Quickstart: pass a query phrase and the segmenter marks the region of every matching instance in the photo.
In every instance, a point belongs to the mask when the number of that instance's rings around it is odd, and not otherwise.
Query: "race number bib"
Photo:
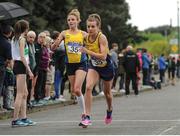
[[[94,57],[92,57],[91,60],[93,66],[99,67],[103,67],[107,65],[107,61],[105,60],[98,59]]]
[[[80,45],[77,43],[68,43],[67,48],[68,46],[68,53],[81,54],[80,49]]]

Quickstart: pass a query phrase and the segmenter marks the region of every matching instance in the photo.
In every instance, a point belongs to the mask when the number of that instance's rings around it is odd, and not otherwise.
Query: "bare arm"
[[[62,40],[64,40],[65,35],[65,31],[62,31],[59,35],[58,37],[51,46],[52,48],[50,49],[55,50],[56,50],[59,45],[60,44]]]

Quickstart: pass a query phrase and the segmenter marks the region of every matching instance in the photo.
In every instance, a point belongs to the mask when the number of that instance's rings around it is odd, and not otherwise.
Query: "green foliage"
[[[141,35],[148,38],[148,40],[152,41],[159,40],[165,40],[165,37],[159,33],[152,33],[148,32],[148,33],[143,32]]]
[[[145,30],[145,32],[152,33],[159,33],[163,35],[164,36],[166,36],[170,34],[171,32],[171,26],[167,25],[163,25],[163,26],[156,27],[152,27]]]
[[[68,28],[67,27],[66,19],[69,11],[74,8],[78,8],[81,14],[81,18],[82,22],[80,23],[80,27],[82,30],[86,30],[86,20],[89,14],[93,13],[97,13],[101,16],[102,20],[102,29],[103,33],[107,36],[109,43],[110,46],[112,42],[117,42],[121,47],[122,48],[126,47],[127,43],[130,42],[137,43],[135,42],[140,41],[141,37],[137,36],[137,27],[132,26],[131,24],[127,24],[128,19],[130,19],[129,11],[129,7],[126,1],[124,0],[69,0],[8,0],[11,2],[17,3],[29,11],[31,15],[28,20],[30,21],[31,29],[36,30],[34,31],[39,32],[45,30],[56,30],[61,31]]]
[[[162,54],[163,53],[166,55],[170,54],[171,48],[170,50],[170,45],[168,44],[166,40],[156,40],[150,41],[149,39],[149,41],[141,43],[142,44],[136,45],[136,48],[146,48],[148,51],[149,52],[153,54],[154,55],[158,56]]]

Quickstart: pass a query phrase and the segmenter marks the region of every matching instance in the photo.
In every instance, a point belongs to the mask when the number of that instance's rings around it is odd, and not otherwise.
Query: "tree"
[[[67,15],[71,9],[76,8],[78,8],[81,14],[81,18],[82,20],[80,24],[80,28],[84,30],[86,30],[86,20],[89,14],[93,13],[97,13],[101,16],[102,20],[102,29],[103,33],[107,36],[109,43],[110,46],[112,42],[117,42],[122,47],[120,48],[125,47],[128,42],[132,42],[136,43],[137,35],[137,31],[138,33],[137,27],[132,26],[131,24],[127,24],[128,19],[130,19],[129,11],[129,7],[125,0],[115,0],[117,1],[111,0],[57,0],[29,0],[31,1],[23,0],[12,0],[13,2],[18,4],[22,6],[28,10],[31,14],[29,18],[31,29],[37,31],[35,32],[39,32],[46,29],[51,31],[52,30],[56,30],[60,31],[67,28],[67,24],[66,21]]]

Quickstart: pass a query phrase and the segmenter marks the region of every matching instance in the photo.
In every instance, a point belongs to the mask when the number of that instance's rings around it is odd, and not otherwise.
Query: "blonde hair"
[[[129,51],[129,50],[133,50],[133,49],[132,45],[128,45],[126,49]]]
[[[101,28],[101,19],[99,15],[95,13],[96,14],[90,14],[87,20],[88,21],[96,21],[97,22],[97,26],[98,26],[100,30]]]
[[[46,33],[44,32],[40,32],[42,33],[39,33],[38,37],[46,37]]]
[[[45,41],[45,45],[48,46],[53,42],[53,39],[51,37],[47,36],[46,35]]]
[[[80,14],[80,13],[78,9],[74,9],[70,11],[68,15],[68,16],[72,15],[76,17],[79,23],[80,21],[81,23]]]

